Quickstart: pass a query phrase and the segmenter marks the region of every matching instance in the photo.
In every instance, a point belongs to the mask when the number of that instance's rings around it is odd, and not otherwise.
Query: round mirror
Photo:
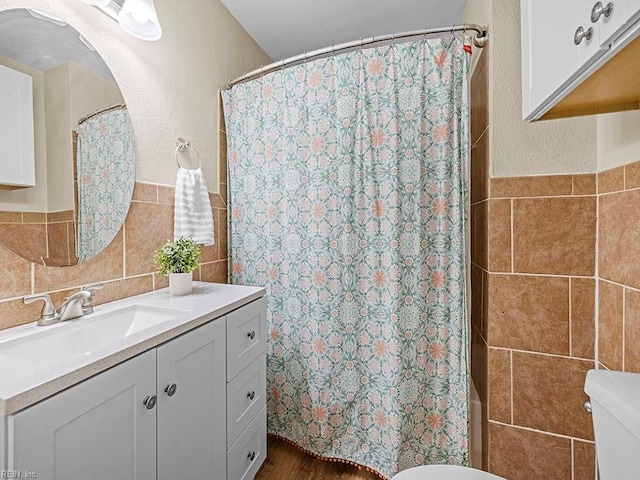
[[[26,9],[0,11],[0,189],[0,244],[29,261],[51,266],[69,266],[89,260],[101,252],[114,238],[123,224],[131,202],[135,180],[135,149],[132,126],[120,89],[106,64],[88,41],[64,20],[42,11]]]

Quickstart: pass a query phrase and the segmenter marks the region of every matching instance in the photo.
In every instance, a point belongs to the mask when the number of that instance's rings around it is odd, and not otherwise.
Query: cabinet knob
[[[252,451],[248,453],[247,458],[251,461],[253,461],[254,460],[256,456],[256,452],[254,451]]]
[[[164,390],[165,393],[170,397],[171,397],[176,393],[177,389],[177,384],[173,383],[168,385],[167,385]]]
[[[144,399],[143,403],[146,407],[149,410],[153,409],[157,403],[157,399],[156,395],[151,395],[153,396],[148,396]]]
[[[255,338],[256,334],[255,330],[247,333],[247,337],[251,339],[252,341]]]
[[[247,398],[250,398],[248,399],[253,400],[255,397],[255,391],[251,391],[247,393]]]
[[[611,1],[605,7],[602,2],[598,1],[594,6],[591,13],[591,19],[592,23],[596,23],[600,20],[603,14],[607,19],[613,12],[614,5]]]
[[[580,45],[585,38],[587,41],[592,39],[593,33],[593,29],[594,28],[590,27],[586,30],[581,26],[576,30],[574,37],[574,41],[575,45]]]

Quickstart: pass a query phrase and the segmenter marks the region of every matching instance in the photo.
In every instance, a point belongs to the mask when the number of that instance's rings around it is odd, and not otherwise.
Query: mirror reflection
[[[0,141],[7,146],[0,154],[0,243],[25,259],[48,266],[68,266],[89,260],[105,249],[120,229],[130,206],[135,180],[135,148],[131,123],[121,92],[108,67],[90,43],[63,20],[41,11],[19,9],[0,12]]]

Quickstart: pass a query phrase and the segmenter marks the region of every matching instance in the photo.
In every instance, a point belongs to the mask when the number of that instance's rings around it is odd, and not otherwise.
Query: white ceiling
[[[460,23],[466,0],[221,0],[239,22],[274,61],[308,51],[362,38],[424,28],[447,26]]]
[[[78,32],[69,25],[61,26],[31,16],[26,9],[17,9],[0,12],[0,54],[43,72],[69,62],[75,63],[99,74],[115,82],[109,69],[98,53],[90,50],[80,41]]]

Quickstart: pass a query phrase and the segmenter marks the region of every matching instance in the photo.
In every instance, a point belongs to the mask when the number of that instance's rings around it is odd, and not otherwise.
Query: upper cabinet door
[[[0,65],[0,144],[3,148],[0,152],[0,185],[12,187],[26,187],[35,185],[35,158],[34,135],[33,94],[32,77],[7,67]]]
[[[593,0],[592,10],[590,20],[594,26],[599,29],[600,41],[603,45],[608,45],[625,25],[633,22],[637,20],[640,13],[640,0]]]
[[[165,344],[157,349],[158,377],[158,480],[193,479],[226,480],[226,379],[225,318],[211,322]]]
[[[156,480],[156,413],[155,402],[144,404],[145,398],[154,396],[156,391],[155,376],[156,366],[155,349],[130,360],[20,412],[9,417],[8,430],[10,448],[7,469],[32,472],[40,479],[55,480]]]

